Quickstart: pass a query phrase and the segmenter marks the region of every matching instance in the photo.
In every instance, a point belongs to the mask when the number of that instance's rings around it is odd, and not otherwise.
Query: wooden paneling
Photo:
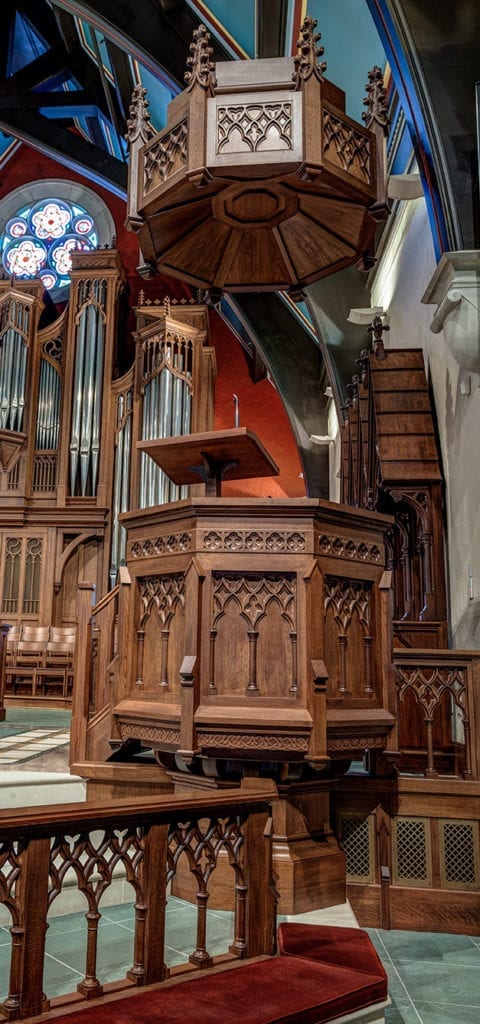
[[[408,646],[416,642],[439,646],[446,639],[446,607],[442,483],[436,435],[421,349],[385,350],[382,343],[375,345],[375,351],[363,352],[360,364],[361,374],[353,377],[345,424],[342,429],[341,478],[342,500],[351,505],[387,511],[394,515],[395,524],[388,538],[388,564],[393,572],[395,635],[395,644]]]

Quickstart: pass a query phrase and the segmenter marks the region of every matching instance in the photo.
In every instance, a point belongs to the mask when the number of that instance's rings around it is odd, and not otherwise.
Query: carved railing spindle
[[[246,898],[248,889],[246,885],[237,881],[235,888],[234,940],[228,950],[241,959],[247,955],[246,928]]]
[[[190,962],[201,968],[211,967],[213,962],[211,957],[206,947],[207,904],[210,895],[206,889],[202,889],[196,892],[197,906],[197,924],[196,949],[189,957]]]
[[[11,957],[9,982],[8,995],[2,1005],[2,1011],[8,1020],[14,1020],[19,1016],[21,983],[20,978],[20,972],[24,929],[18,925],[13,925],[9,930],[12,938]]]
[[[88,911],[85,916],[88,924],[87,933],[87,944],[85,978],[77,986],[78,991],[82,993],[87,999],[95,998],[103,994],[103,988],[96,977],[97,957],[98,923],[102,915],[97,911]]]
[[[135,916],[134,955],[134,962],[131,969],[127,973],[128,978],[138,985],[144,984],[145,978],[145,925],[148,911],[148,907],[143,899],[137,900],[134,906]]]

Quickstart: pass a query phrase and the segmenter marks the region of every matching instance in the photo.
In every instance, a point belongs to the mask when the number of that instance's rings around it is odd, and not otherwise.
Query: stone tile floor
[[[386,1013],[386,1024],[477,1024],[480,1020],[480,936],[474,937],[433,933],[369,930],[370,935],[389,974],[392,1005]],[[46,709],[8,708],[6,721],[0,724],[0,756],[12,757],[10,761],[0,761],[0,773],[11,769],[67,771],[68,748],[64,742],[70,714],[64,711]],[[74,990],[82,975],[85,962],[86,921],[83,913],[71,913],[51,918],[47,935],[45,978],[45,990],[50,997]],[[133,958],[134,911],[132,903],[105,907],[99,926],[98,974],[103,983],[120,979],[131,965]],[[170,897],[167,909],[166,960],[170,967],[185,963],[194,944],[195,928],[194,908],[186,902]],[[208,911],[207,945],[212,955],[226,951],[232,939],[232,915],[228,912]],[[0,927],[0,993],[4,996],[10,960],[10,936],[6,927]],[[33,755],[27,753],[29,739],[33,740]]]
[[[56,771],[68,771],[68,749],[71,714],[67,711],[45,708],[21,708],[14,707],[6,709],[6,718],[0,725],[0,770],[29,769]]]
[[[386,1024],[476,1024],[480,1018],[480,939],[431,933],[389,932],[371,930],[370,935],[386,967],[390,982],[389,988],[392,1004],[386,1013]],[[84,914],[69,914],[51,919],[47,936],[45,970],[45,991],[49,997],[74,991],[82,976],[85,962],[86,923]],[[98,978],[105,983],[121,979],[133,963],[134,912],[132,903],[105,908],[99,927],[98,958]],[[194,909],[187,902],[169,897],[166,919],[166,962],[170,967],[186,963],[194,941],[195,927]],[[232,913],[213,910],[208,913],[207,947],[212,955],[226,952],[233,936]],[[9,936],[6,928],[0,928],[0,992],[4,998],[9,960]]]
[[[438,933],[368,930],[389,975],[389,992],[392,1004],[386,1015],[386,1024],[477,1024],[480,1020],[480,937],[442,934]]]

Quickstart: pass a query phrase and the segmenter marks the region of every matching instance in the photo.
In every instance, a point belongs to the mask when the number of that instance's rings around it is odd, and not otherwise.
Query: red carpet
[[[238,968],[210,975],[208,971],[176,986],[155,989],[62,1016],[61,1024],[189,1024],[314,1024],[322,1024],[339,1016],[384,1000],[387,995],[387,981],[384,969],[366,933],[359,929],[333,928],[295,924],[282,924],[279,928],[279,955],[268,960],[255,963],[246,963]]]

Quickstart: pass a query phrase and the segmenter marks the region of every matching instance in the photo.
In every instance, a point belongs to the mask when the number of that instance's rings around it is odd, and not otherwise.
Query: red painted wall
[[[215,347],[218,373],[215,396],[215,429],[233,428],[235,408],[232,397],[236,393],[239,399],[240,425],[247,427],[255,432],[279,467],[280,475],[276,477],[224,482],[221,493],[227,496],[249,496],[292,497],[305,496],[305,490],[297,448],[283,404],[277,391],[268,378],[254,384],[249,374],[247,360],[241,346],[219,315],[213,312],[210,316],[212,341]]]
[[[265,379],[255,385],[251,380],[245,355],[239,343],[223,320],[213,311],[211,317],[211,341],[216,350],[218,376],[216,384],[215,415],[215,429],[226,429],[234,426],[233,392],[239,396],[240,423],[255,432],[280,468],[280,475],[276,477],[225,483],[222,492],[227,496],[250,496],[293,497],[305,495],[298,452],[284,407],[278,394],[271,382]],[[35,150],[23,145],[13,155],[3,169],[0,187],[0,199],[23,184],[47,178],[70,180],[85,185],[97,193],[109,208],[115,223],[117,246],[120,251],[130,289],[130,304],[136,304],[141,289],[148,298],[164,298],[166,294],[176,298],[191,297],[190,287],[182,282],[158,276],[146,282],[136,273],[139,257],[137,237],[125,229],[126,203],[83,176],[66,168]]]
[[[0,189],[0,199],[22,185],[48,178],[74,181],[89,188],[98,194],[108,207],[114,220],[117,244],[121,254],[131,292],[130,300],[133,305],[137,302],[139,290],[143,289],[147,297],[156,297],[159,293],[159,277],[146,282],[135,272],[139,262],[139,248],[136,235],[125,229],[126,205],[124,201],[85,176],[66,168],[47,156],[23,144],[13,155],[2,170]],[[168,288],[170,295],[179,298],[191,296],[189,286],[181,282],[168,279]]]

